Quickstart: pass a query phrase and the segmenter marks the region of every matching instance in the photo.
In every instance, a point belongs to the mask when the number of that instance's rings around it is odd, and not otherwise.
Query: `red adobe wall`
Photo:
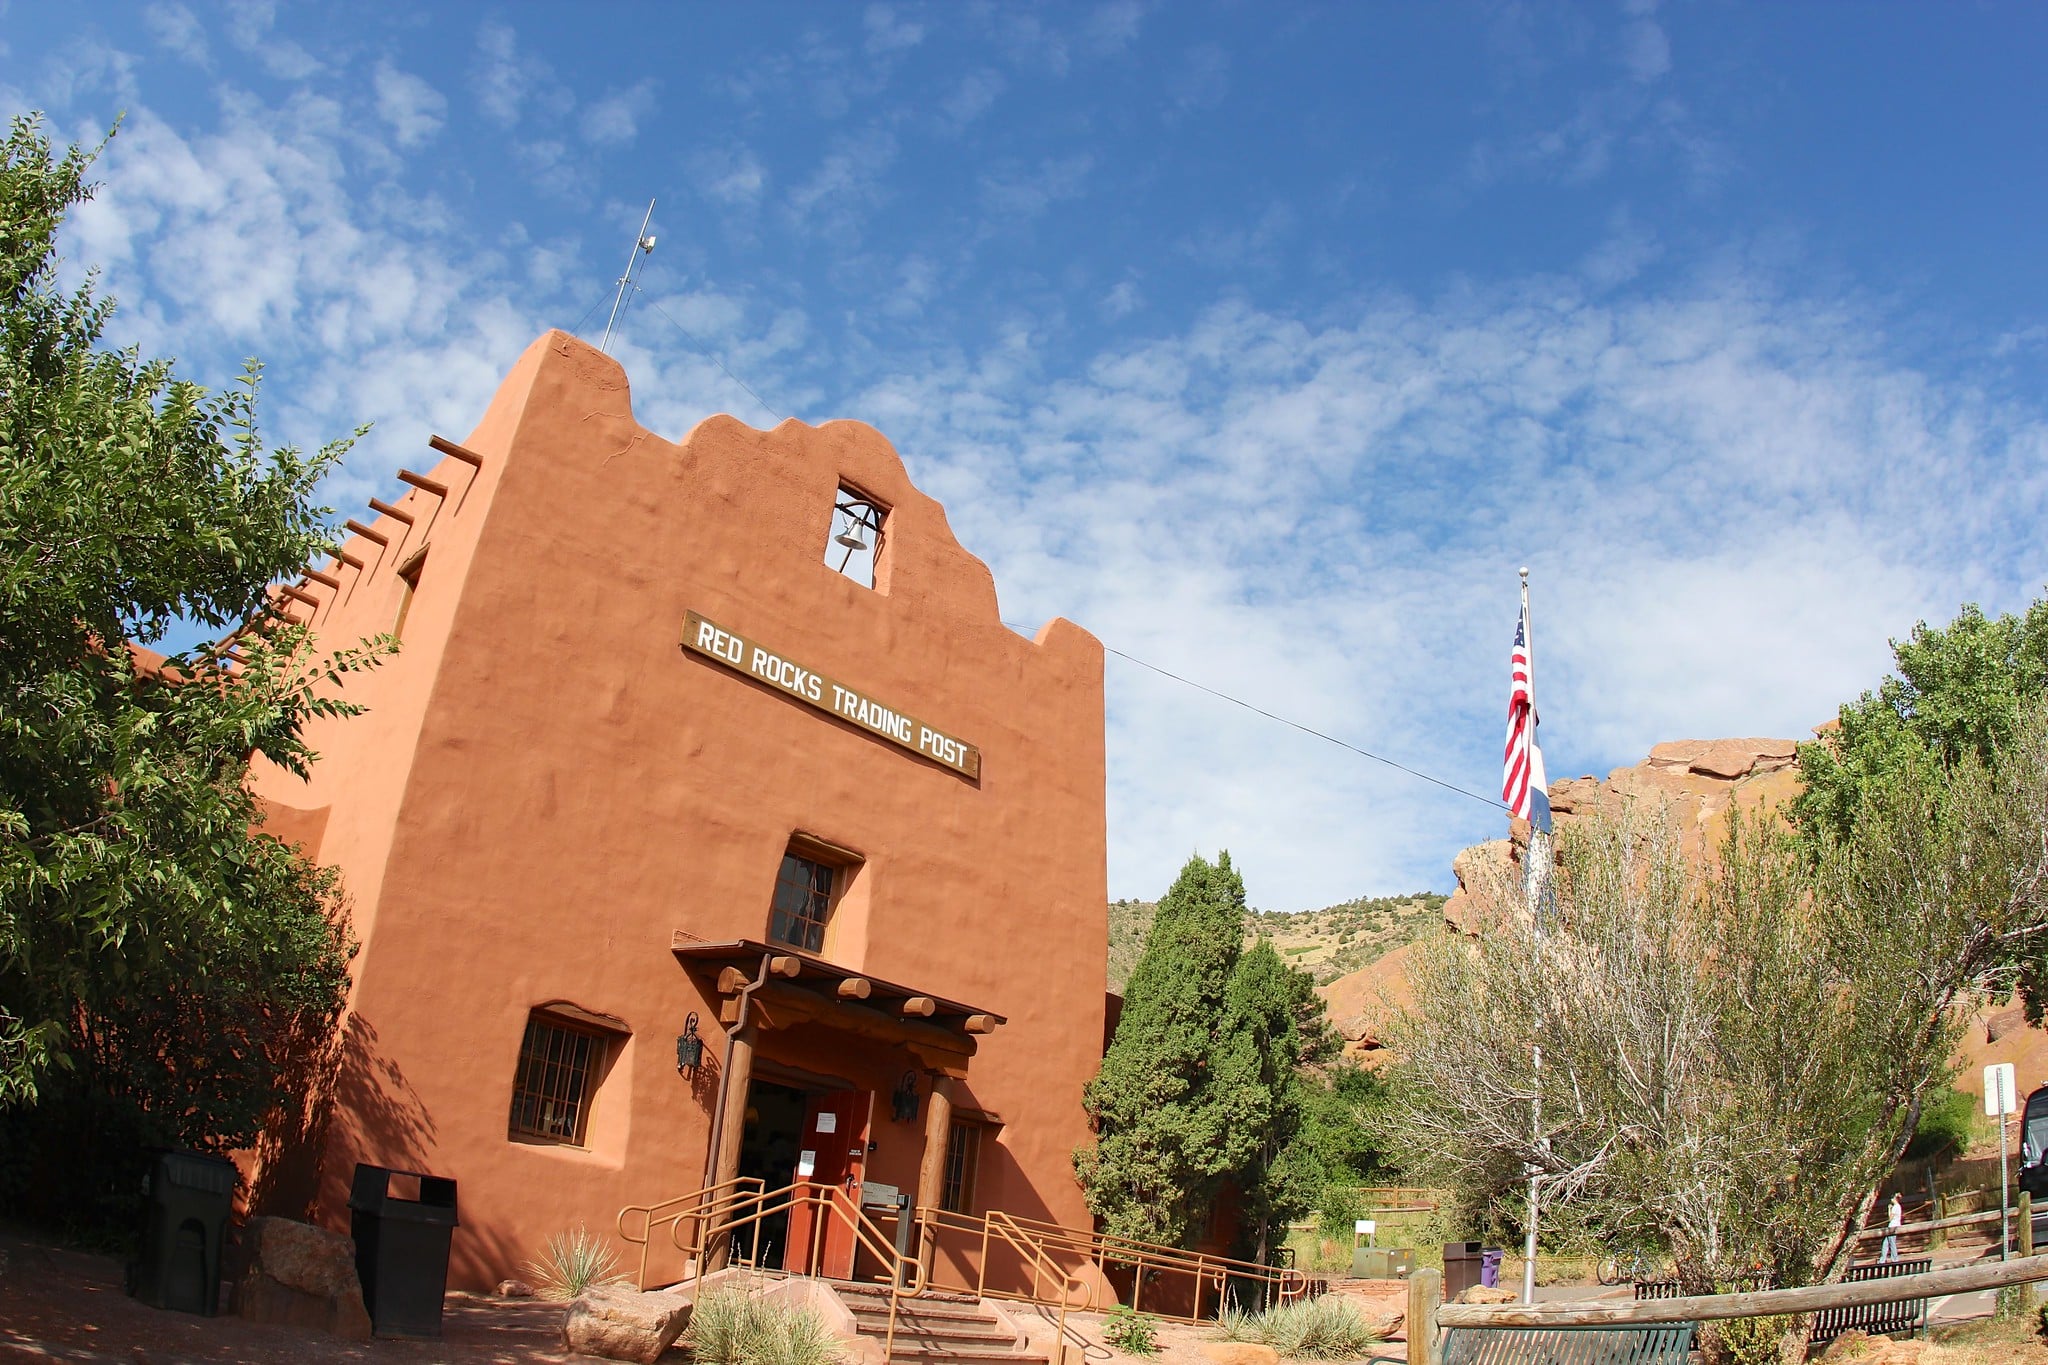
[[[1079,1094],[1101,1055],[1106,897],[1101,646],[1079,627],[1055,620],[1029,641],[1002,626],[988,569],[955,542],[940,506],[914,489],[890,444],[864,424],[787,422],[767,433],[715,416],[675,445],[636,425],[618,364],[563,333],[529,347],[466,445],[485,458],[478,475],[451,459],[429,473],[451,491],[422,536],[429,548],[400,658],[350,692],[376,709],[314,735],[326,755],[308,789],[276,772],[260,777],[267,797],[308,811],[330,806],[317,854],[344,867],[363,941],[338,1106],[319,1152],[319,1214],[345,1224],[345,1185],[358,1158],[457,1178],[462,1206],[451,1283],[489,1284],[577,1222],[607,1233],[619,1207],[684,1193],[700,1184],[713,1084],[676,1075],[672,1038],[696,1010],[714,1060],[723,1052],[717,1007],[668,952],[676,929],[710,941],[765,937],[772,884],[788,836],[800,830],[864,856],[823,953],[829,960],[1008,1016],[968,1065],[964,1102],[1004,1120],[984,1155],[978,1204],[1088,1226],[1067,1155],[1088,1139]],[[584,1149],[507,1141],[511,1083],[528,1010],[557,999],[624,1020],[632,1033],[598,1092]],[[680,649],[683,616],[692,610],[981,748],[981,779],[971,781]],[[887,1097],[907,1059],[887,1046],[769,1020],[759,1057],[877,1089],[869,1179],[915,1189],[922,1125],[890,1122]],[[892,509],[877,591],[844,578],[822,563],[834,493],[843,479]],[[398,591],[389,560],[355,596],[317,618],[329,645],[388,625]]]

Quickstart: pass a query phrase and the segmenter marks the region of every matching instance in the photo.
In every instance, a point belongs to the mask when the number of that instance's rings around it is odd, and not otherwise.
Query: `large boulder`
[[[245,1269],[236,1288],[236,1312],[250,1320],[318,1329],[349,1340],[367,1340],[371,1335],[371,1321],[365,1307],[355,1264],[355,1246],[350,1238],[307,1224],[274,1217],[252,1218],[241,1233]]]
[[[691,1299],[662,1291],[642,1292],[628,1285],[591,1286],[570,1305],[564,1326],[564,1345],[569,1352],[652,1365],[687,1327],[691,1309]]]

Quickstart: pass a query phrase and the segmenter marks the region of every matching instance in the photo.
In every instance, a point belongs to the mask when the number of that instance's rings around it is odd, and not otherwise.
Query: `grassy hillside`
[[[1312,912],[1249,911],[1246,918],[1246,943],[1266,937],[1288,962],[1309,972],[1319,985],[1358,970],[1440,922],[1445,895],[1423,892],[1401,897],[1360,898]],[[1121,900],[1109,905],[1108,977],[1111,990],[1120,992],[1143,949],[1156,907],[1152,902]]]

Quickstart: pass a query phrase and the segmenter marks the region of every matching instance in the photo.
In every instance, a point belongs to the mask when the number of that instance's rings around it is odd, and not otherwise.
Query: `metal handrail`
[[[758,1178],[741,1176],[651,1205],[629,1206],[622,1208],[615,1223],[621,1241],[640,1245],[641,1251],[635,1284],[645,1291],[648,1260],[654,1227],[668,1223],[672,1244],[689,1254],[694,1249],[680,1239],[681,1225],[685,1220],[699,1222],[714,1213],[727,1197],[737,1197],[743,1188],[751,1185],[757,1195],[765,1183]],[[638,1234],[628,1230],[627,1219],[634,1214],[642,1215]]]
[[[928,1207],[918,1211],[927,1244],[935,1244],[941,1231],[955,1231],[982,1242],[976,1291],[984,1296],[1047,1303],[1040,1262],[1027,1252],[1033,1273],[1029,1292],[992,1287],[989,1281],[988,1247],[997,1230],[991,1222],[1006,1224],[1009,1232],[1029,1240],[1063,1282],[1071,1278],[1059,1260],[1062,1255],[1096,1265],[1098,1270],[1106,1266],[1130,1266],[1134,1273],[1131,1308],[1140,1309],[1147,1276],[1184,1274],[1193,1278],[1194,1298],[1190,1314],[1160,1313],[1154,1315],[1190,1322],[1203,1322],[1203,1296],[1214,1290],[1218,1304],[1232,1276],[1266,1285],[1277,1297],[1298,1298],[1306,1292],[1308,1279],[1301,1271],[1069,1228],[1056,1224],[997,1211],[986,1215],[963,1215]],[[1089,1303],[1095,1298],[1090,1284]]]

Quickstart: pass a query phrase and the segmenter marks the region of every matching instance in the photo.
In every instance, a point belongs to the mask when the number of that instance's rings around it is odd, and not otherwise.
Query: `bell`
[[[867,542],[861,537],[858,523],[850,523],[847,528],[835,537],[835,543],[851,551],[858,551],[867,549]]]

